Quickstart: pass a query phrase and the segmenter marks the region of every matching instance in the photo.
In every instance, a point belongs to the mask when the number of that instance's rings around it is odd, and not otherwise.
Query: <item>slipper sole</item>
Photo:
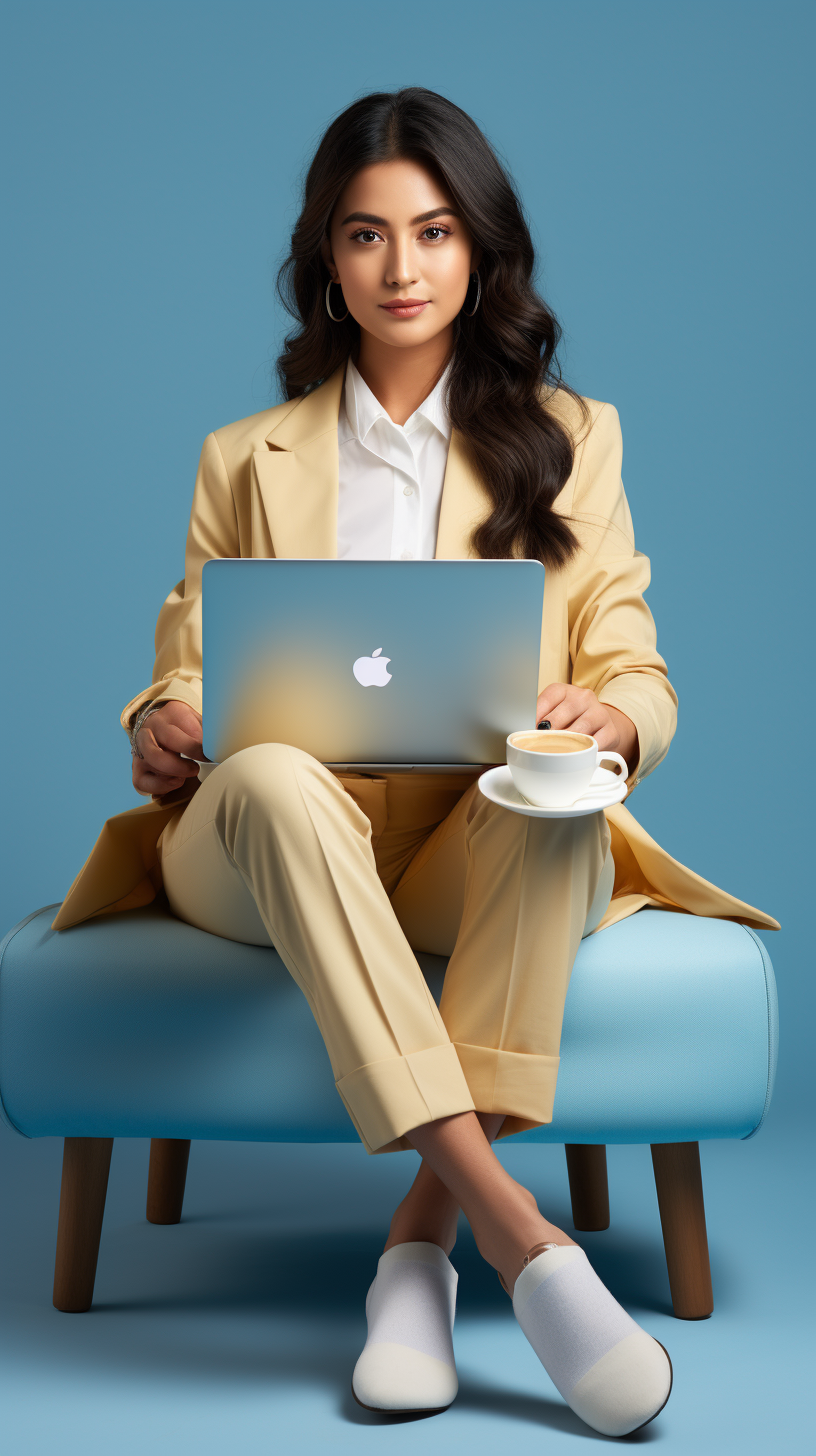
[[[440,1407],[424,1408],[411,1408],[401,1409],[374,1407],[367,1405],[357,1397],[352,1384],[351,1391],[355,1402],[362,1408],[371,1412],[387,1416],[425,1416],[439,1414],[451,1408],[452,1402]]]

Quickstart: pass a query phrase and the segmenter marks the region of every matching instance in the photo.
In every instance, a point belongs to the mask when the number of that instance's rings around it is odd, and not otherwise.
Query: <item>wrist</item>
[[[132,757],[141,759],[144,755],[139,751],[136,741],[138,734],[151,714],[158,711],[165,705],[163,700],[146,703],[140,710],[133,721],[132,726],[127,729],[130,742]]]
[[[606,704],[608,712],[619,735],[618,751],[625,760],[631,774],[639,760],[639,741],[637,729],[632,720],[619,709]]]

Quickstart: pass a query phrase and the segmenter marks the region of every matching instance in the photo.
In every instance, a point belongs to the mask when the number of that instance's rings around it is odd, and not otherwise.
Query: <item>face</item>
[[[471,273],[478,267],[480,254],[445,185],[416,161],[396,160],[364,167],[348,182],[333,213],[329,239],[324,240],[323,255],[332,278],[341,285],[346,306],[362,329],[384,343],[398,347],[421,346],[448,328],[464,304]],[[340,313],[343,304],[338,301],[333,310]]]

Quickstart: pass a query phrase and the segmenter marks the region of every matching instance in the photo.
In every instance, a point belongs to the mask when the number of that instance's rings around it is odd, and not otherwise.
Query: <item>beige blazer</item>
[[[213,557],[335,557],[337,548],[338,458],[337,426],[344,371],[342,367],[314,392],[216,431],[204,442],[193,498],[183,578],[168,596],[156,624],[154,682],[125,705],[121,720],[124,728],[144,702],[176,698],[202,711],[201,575],[204,562]],[[539,686],[569,681],[591,688],[602,702],[621,709],[638,728],[639,756],[628,781],[631,792],[665,757],[676,727],[677,699],[656,646],[655,623],[642,595],[650,582],[650,560],[635,549],[632,522],[621,479],[622,440],[617,411],[612,406],[587,399],[591,425],[582,427],[577,406],[563,391],[553,391],[546,402],[577,439],[573,470],[554,507],[570,518],[582,549],[567,567],[546,573]],[[173,793],[109,818],[52,924],[60,930],[96,915],[134,908],[152,901],[162,884],[156,846],[164,826],[182,810],[199,783],[194,779]],[[710,884],[663,851],[622,804],[607,810],[615,868],[614,897],[600,929],[647,905],[661,905],[695,914],[733,919],[760,928],[779,929],[778,921]],[[472,529],[491,509],[485,492],[470,464],[462,436],[452,431],[442,497],[436,558],[468,558]]]

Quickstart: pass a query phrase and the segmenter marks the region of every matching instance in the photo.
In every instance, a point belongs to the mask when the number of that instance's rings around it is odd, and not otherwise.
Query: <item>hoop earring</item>
[[[325,297],[326,309],[330,318],[337,323],[348,317],[348,307],[345,312],[343,316],[335,316],[332,312],[330,304],[330,289],[333,281],[330,277],[326,290]]]
[[[471,282],[473,277],[476,277],[477,281],[477,289],[476,298],[473,309],[467,312],[463,307],[462,311],[466,316],[470,317],[474,316],[478,308],[481,296],[481,281],[478,271],[471,275]]]

